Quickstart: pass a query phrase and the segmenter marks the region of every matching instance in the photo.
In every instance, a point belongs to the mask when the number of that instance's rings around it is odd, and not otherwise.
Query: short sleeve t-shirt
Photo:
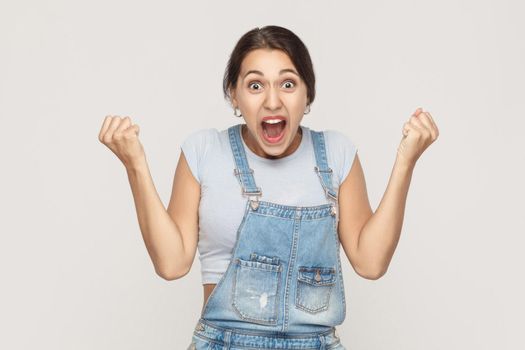
[[[201,193],[199,208],[199,233],[198,248],[201,267],[202,284],[217,283],[226,270],[233,252],[238,228],[242,220],[247,199],[241,192],[241,187],[234,173],[235,164],[229,141],[227,128],[220,131],[214,128],[205,128],[193,132],[183,141],[181,148],[193,175],[200,185]],[[302,125],[302,138],[299,147],[290,155],[277,159],[270,159],[259,156],[249,149],[241,136],[250,168],[254,171],[255,182],[262,192],[261,200],[292,206],[313,206],[329,203],[317,174],[313,168],[316,164],[314,150],[309,127]],[[334,171],[333,186],[337,194],[340,185],[350,172],[357,150],[353,142],[341,132],[333,130],[324,130],[328,164]]]

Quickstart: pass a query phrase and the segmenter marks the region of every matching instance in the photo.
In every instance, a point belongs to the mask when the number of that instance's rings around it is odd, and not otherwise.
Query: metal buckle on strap
[[[262,192],[260,187],[256,187],[257,189],[257,191],[255,192],[250,192],[245,190],[243,186],[241,189],[241,191],[243,195],[247,195],[251,197],[252,196],[262,196]]]
[[[242,195],[246,195],[248,196],[250,201],[250,205],[253,210],[255,210],[258,208],[259,204],[259,196],[262,196],[262,192],[260,187],[256,187],[258,191],[254,192],[245,191],[244,187],[241,188]]]
[[[334,173],[332,172],[334,171],[330,168],[329,167],[325,170],[326,169],[321,169],[317,166],[314,166],[314,170],[318,172]]]
[[[331,215],[333,216],[337,216],[337,209],[335,205],[336,204],[332,204],[331,209]]]
[[[256,210],[258,208],[259,204],[259,195],[249,195],[250,206],[251,206],[253,210]]]
[[[326,189],[325,187],[325,194],[329,197],[333,199],[335,201],[337,201],[337,196],[332,195],[327,187]]]
[[[234,175],[238,175],[251,173],[252,174],[254,173],[253,169],[249,168],[249,172],[245,172],[238,170],[240,169],[234,168]]]

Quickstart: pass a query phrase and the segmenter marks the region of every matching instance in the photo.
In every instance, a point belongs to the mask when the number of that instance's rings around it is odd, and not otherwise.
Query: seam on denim
[[[339,279],[339,290],[341,297],[342,308],[343,313],[342,318],[340,321],[342,323],[346,318],[346,306],[345,293],[344,280],[342,272],[341,262],[340,255],[340,250],[341,244],[339,239],[338,230],[338,220],[334,220],[333,225],[334,229],[332,231],[334,236],[336,253],[337,259],[337,271]]]
[[[297,282],[296,283],[296,296],[295,301],[296,307],[313,314],[327,310],[329,307],[333,287],[337,284],[337,269],[331,266],[324,267],[320,266],[298,266]],[[307,299],[304,304],[300,302],[301,291],[307,288],[331,287],[323,292],[326,295],[321,306],[315,309],[311,308],[306,305]],[[300,272],[315,270],[318,268],[323,270],[323,275],[330,275],[330,279],[325,282],[327,283],[314,283],[312,284],[310,279],[306,278],[305,274]],[[313,289],[314,292],[318,290]]]
[[[303,281],[298,279],[297,281],[296,300],[296,307],[309,313],[314,314],[324,311],[328,310],[331,295],[334,284],[313,286]],[[299,302],[301,288],[299,287],[302,286],[308,288],[322,288],[329,289],[322,292],[326,295],[322,302],[321,306],[319,308],[313,309]]]
[[[274,273],[276,274],[275,278],[277,279],[276,292],[276,297],[275,304],[273,308],[272,315],[263,319],[259,318],[253,318],[247,315],[245,315],[242,309],[236,302],[237,298],[236,297],[237,279],[240,269],[247,266],[241,264],[241,259],[237,258],[235,261],[235,267],[234,274],[232,278],[231,298],[232,302],[231,304],[233,308],[240,318],[256,323],[267,325],[276,325],[278,321],[279,292],[281,273],[281,263],[279,263],[279,270],[258,270]]]
[[[264,213],[264,210],[260,210],[260,207],[258,210],[253,212],[253,215],[269,217],[282,219],[285,220],[296,220],[296,218],[294,217],[284,217],[280,215],[269,213]],[[327,214],[321,216],[307,217],[302,216],[301,219],[303,221],[312,221],[325,219],[331,216],[333,216],[329,213],[325,213]]]
[[[201,313],[200,318],[204,318],[213,295],[217,293],[219,288],[224,282],[229,272],[232,268],[233,262],[233,257],[237,250],[239,238],[242,231],[246,225],[249,218],[249,203],[247,200],[245,207],[245,211],[242,219],[237,229],[236,234],[236,240],[228,266],[226,270],[223,274],[218,282],[213,289],[208,298]]]
[[[194,336],[200,338],[200,339],[209,343],[214,343],[212,344],[222,345],[222,342],[218,340],[210,338],[204,335],[200,334],[194,333]],[[209,346],[211,344],[208,344],[208,345]]]

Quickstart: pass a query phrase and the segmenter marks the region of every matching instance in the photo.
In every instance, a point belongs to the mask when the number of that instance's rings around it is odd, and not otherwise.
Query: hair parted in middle
[[[305,83],[307,91],[308,106],[315,100],[315,76],[312,61],[307,48],[300,38],[290,30],[276,25],[269,25],[261,28],[257,27],[244,34],[239,40],[232,51],[225,70],[223,80],[223,93],[225,98],[231,101],[230,89],[235,88],[240,72],[242,61],[250,51],[257,49],[276,49],[284,51],[290,58],[301,78]]]

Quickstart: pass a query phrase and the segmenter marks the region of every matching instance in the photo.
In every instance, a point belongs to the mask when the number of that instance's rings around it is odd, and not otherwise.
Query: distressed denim
[[[311,131],[316,163],[312,168],[319,176],[320,182],[329,203],[313,206],[292,206],[258,200],[262,193],[261,188],[256,186],[253,171],[249,166],[240,133],[241,123],[228,129],[230,143],[236,167],[234,173],[239,182],[242,194],[248,197],[243,218],[237,230],[237,238],[228,267],[207,300],[194,331],[190,349],[343,349],[334,327],[343,323],[346,315],[345,293],[340,260],[340,244],[337,233],[338,215],[338,199],[332,185],[332,169],[328,166],[323,132]]]

